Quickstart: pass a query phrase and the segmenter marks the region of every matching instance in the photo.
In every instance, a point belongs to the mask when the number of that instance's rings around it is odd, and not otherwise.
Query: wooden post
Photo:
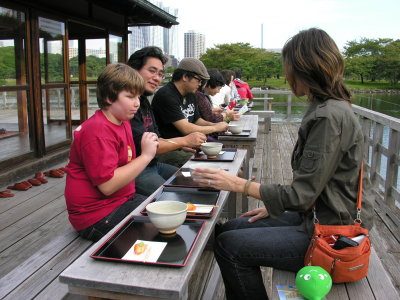
[[[388,153],[386,169],[386,173],[384,193],[384,198],[387,205],[391,206],[395,206],[395,200],[392,196],[392,189],[396,186],[397,182],[398,166],[395,162],[397,158],[397,154],[399,153],[400,143],[399,132],[392,129],[390,129],[389,138]]]
[[[288,94],[288,98],[287,111],[287,121],[290,121],[291,120],[291,116],[292,112],[291,114],[292,102],[292,94],[290,94],[292,93]]]

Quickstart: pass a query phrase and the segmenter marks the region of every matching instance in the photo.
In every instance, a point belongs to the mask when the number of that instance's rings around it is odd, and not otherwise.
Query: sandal
[[[15,195],[8,190],[3,190],[5,191],[0,191],[0,198],[14,197]]]
[[[31,188],[33,186],[30,182],[26,181],[22,181],[24,182],[20,182],[29,188]]]
[[[39,186],[43,183],[41,181],[36,178],[31,178],[33,179],[29,179],[28,182],[34,186]]]
[[[12,186],[8,186],[7,188],[9,189],[16,190],[25,191],[29,189],[30,187],[21,182],[22,183],[17,183]]]
[[[49,182],[48,181],[48,180],[44,178],[44,176],[42,172],[39,172],[35,173],[35,179],[39,180],[40,182],[44,184]]]
[[[49,177],[60,178],[65,177],[63,176],[65,175],[58,170],[54,169],[46,172],[44,172],[45,175]]]

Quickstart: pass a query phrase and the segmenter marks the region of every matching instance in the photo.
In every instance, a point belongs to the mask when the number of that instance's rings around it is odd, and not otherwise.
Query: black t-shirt
[[[189,94],[182,96],[173,83],[171,82],[159,89],[155,95],[152,102],[152,106],[155,118],[161,137],[166,138],[171,138],[183,136],[183,135],[172,123],[183,119],[187,119],[189,123],[195,123],[200,117],[195,94]]]
[[[138,111],[135,115],[130,121],[132,129],[132,132],[136,150],[136,154],[138,157],[141,153],[141,140],[144,132],[153,132],[160,136],[150,104],[146,96],[140,96],[140,107]],[[155,157],[149,164],[149,166],[155,164],[157,160]]]

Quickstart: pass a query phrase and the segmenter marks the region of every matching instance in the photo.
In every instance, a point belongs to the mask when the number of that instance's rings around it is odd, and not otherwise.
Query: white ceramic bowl
[[[231,124],[233,125],[229,125],[228,129],[231,133],[236,134],[240,134],[242,132],[243,128],[243,126],[241,125],[235,125]]]
[[[177,228],[182,225],[186,218],[187,210],[187,204],[183,202],[175,201],[156,201],[158,202],[153,202],[147,205],[146,208],[147,213],[152,224],[158,229],[160,233],[167,234],[171,234],[175,233]]]
[[[218,170],[221,169],[220,165],[219,165],[216,163],[205,163],[207,162],[203,163],[192,164],[188,166],[189,169],[192,177],[195,178],[199,179],[203,177],[199,176],[195,176],[192,174],[196,168],[203,168],[214,169]]]
[[[206,155],[210,157],[214,157],[217,156],[222,149],[223,144],[222,143],[214,142],[207,142],[201,144],[200,148]]]

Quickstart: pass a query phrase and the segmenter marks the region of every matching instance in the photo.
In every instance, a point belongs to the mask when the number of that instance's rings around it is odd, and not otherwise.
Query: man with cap
[[[163,138],[171,138],[185,136],[194,132],[200,132],[204,134],[226,131],[228,127],[227,122],[221,122],[215,123],[206,121],[200,117],[195,92],[209,79],[209,75],[205,66],[200,60],[193,58],[184,58],[179,64],[172,77],[172,81],[158,91],[153,98],[152,105],[153,110],[160,133]],[[180,167],[189,159],[192,154],[180,150],[176,150],[159,156],[160,161]]]
[[[153,94],[160,85],[164,76],[164,64],[168,61],[160,48],[153,46],[149,46],[136,51],[130,57],[127,64],[138,72],[144,80],[145,88],[144,94],[140,96],[140,107],[135,116],[130,121],[137,155],[141,154],[141,143],[142,137],[145,132],[153,132],[160,136],[151,107],[150,103],[147,97]],[[176,167],[171,165],[159,162],[156,156],[135,180],[137,192],[143,195],[149,196],[177,171]],[[159,146],[156,153],[157,155],[181,148],[187,148],[194,152],[196,151],[192,147],[197,147],[206,140],[206,135],[196,132],[186,136],[174,138],[169,140],[160,140]]]

